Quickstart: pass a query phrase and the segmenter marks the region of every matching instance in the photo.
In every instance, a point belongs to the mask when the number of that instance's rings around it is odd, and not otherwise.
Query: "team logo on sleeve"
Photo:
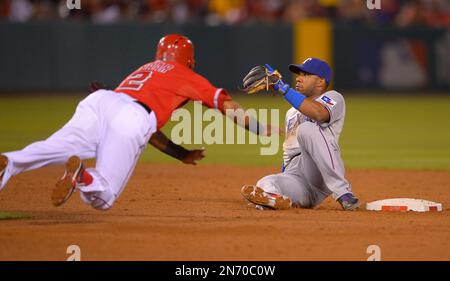
[[[325,95],[324,94],[321,98],[322,103],[323,103],[329,106],[329,107],[333,107],[338,103],[329,97]]]

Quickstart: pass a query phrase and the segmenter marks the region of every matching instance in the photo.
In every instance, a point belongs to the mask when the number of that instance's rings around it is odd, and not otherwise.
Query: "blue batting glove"
[[[288,84],[284,83],[280,78],[273,86],[273,88],[277,91],[282,92],[280,93],[285,94],[289,89],[290,88]],[[269,64],[265,64],[265,66],[269,72],[269,75],[273,73],[275,71]]]
[[[269,73],[270,74],[271,74],[275,71],[274,70],[269,64],[265,64],[265,67],[268,69]]]

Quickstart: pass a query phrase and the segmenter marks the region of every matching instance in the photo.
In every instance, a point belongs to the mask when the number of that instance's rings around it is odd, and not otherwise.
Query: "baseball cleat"
[[[259,211],[269,210],[273,210],[273,208],[271,208],[260,205],[249,202],[247,206],[248,208],[252,209],[261,210]]]
[[[51,196],[51,199],[54,206],[59,206],[63,204],[68,200],[75,190],[75,189],[80,181],[82,176],[85,171],[84,165],[81,160],[78,156],[72,156],[66,163],[66,168],[65,172],[63,176],[56,184]]]
[[[0,184],[3,178],[4,173],[5,173],[7,165],[8,165],[8,158],[6,156],[2,155],[0,155]]]
[[[254,185],[244,185],[241,190],[241,193],[245,199],[254,204],[258,206],[262,207],[266,207],[277,210],[288,209],[292,207],[292,202],[289,197],[272,193],[266,192],[262,189]]]
[[[360,204],[359,199],[355,197],[352,193],[347,193],[339,197],[337,201],[340,203],[343,209],[344,210],[349,211],[353,211],[357,210],[360,206]]]

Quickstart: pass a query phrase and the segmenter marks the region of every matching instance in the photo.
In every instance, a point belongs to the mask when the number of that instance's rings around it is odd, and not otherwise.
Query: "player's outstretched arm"
[[[156,131],[150,138],[149,143],[162,152],[168,155],[181,161],[186,164],[197,165],[196,161],[202,160],[205,156],[205,149],[200,149],[188,150],[183,147],[172,142],[165,134],[160,131]]]
[[[283,132],[279,130],[280,129],[270,124],[265,125],[261,124],[253,117],[245,113],[245,109],[238,103],[232,100],[224,102],[225,115],[230,118],[238,125],[253,133],[258,134],[256,135],[270,136],[273,134],[282,134]]]

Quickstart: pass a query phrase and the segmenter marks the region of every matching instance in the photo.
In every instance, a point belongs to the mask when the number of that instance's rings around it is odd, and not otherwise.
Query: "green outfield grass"
[[[31,218],[31,216],[27,214],[23,213],[15,212],[6,212],[0,211],[0,220],[9,220],[26,219]]]
[[[340,142],[344,160],[347,168],[432,169],[443,169],[450,170],[450,97],[422,95],[413,97],[388,95],[359,96],[354,94],[346,97],[347,109],[346,122]],[[8,97],[0,97],[0,151],[7,151],[19,149],[34,141],[44,139],[69,120],[81,96],[71,97]],[[207,157],[202,162],[247,165],[270,165],[279,166],[281,162],[281,141],[278,154],[270,156],[260,156],[259,152],[262,145],[200,145],[190,145],[187,147],[207,147]],[[289,105],[279,96],[235,96],[236,100],[246,107],[257,108],[280,108],[280,122],[282,123]],[[177,163],[178,162],[153,149],[147,149],[140,160],[151,162]],[[170,121],[163,131],[170,136],[171,129],[176,123]],[[193,109],[190,104],[187,109]]]

